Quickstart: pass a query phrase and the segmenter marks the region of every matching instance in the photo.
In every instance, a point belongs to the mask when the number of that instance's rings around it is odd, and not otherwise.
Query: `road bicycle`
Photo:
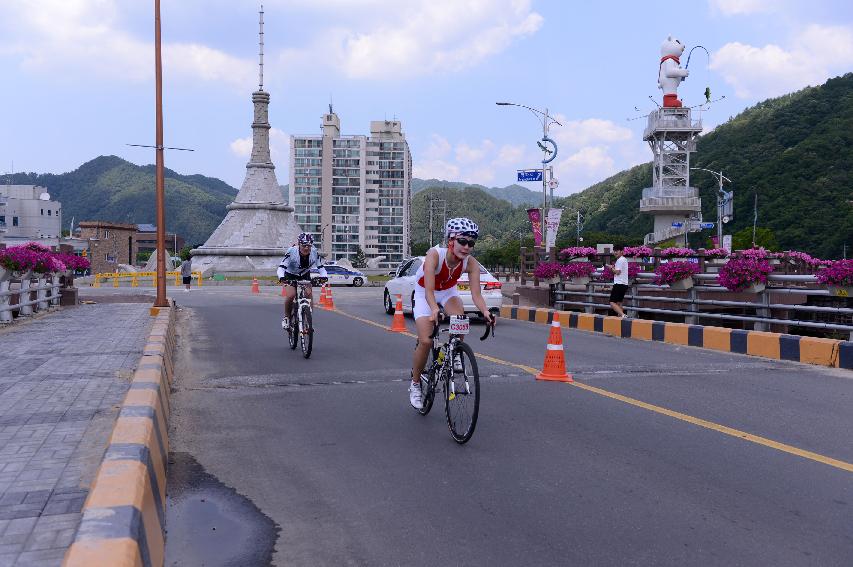
[[[312,352],[313,342],[312,310],[311,301],[305,294],[305,289],[313,284],[309,281],[297,281],[292,283],[296,286],[296,295],[294,298],[289,316],[289,325],[287,329],[289,345],[292,350],[296,350],[297,344],[301,344],[301,348],[304,358],[309,358]]]
[[[445,412],[449,429],[452,437],[459,444],[465,444],[474,433],[479,411],[480,389],[478,368],[475,355],[471,347],[461,339],[470,332],[470,322],[466,316],[450,316],[448,328],[441,328],[437,321],[432,336],[431,359],[420,382],[423,407],[417,411],[425,417],[430,411],[437,391],[443,391],[445,400]],[[479,340],[484,341],[490,334],[494,337],[494,325],[487,323],[485,332]],[[448,333],[448,340],[442,344],[439,337],[441,333]],[[458,358],[459,364],[453,364]]]

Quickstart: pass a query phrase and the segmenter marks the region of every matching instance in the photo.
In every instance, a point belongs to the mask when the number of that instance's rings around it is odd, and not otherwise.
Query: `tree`
[[[778,242],[774,233],[770,228],[756,228],[755,235],[755,246],[764,248],[768,250],[777,251],[779,250]],[[753,231],[752,227],[747,227],[733,235],[732,240],[732,245],[735,250],[749,249],[753,247],[752,237]]]
[[[192,248],[188,245],[183,247],[180,251],[179,255],[182,260],[185,261],[189,259],[190,259],[190,252]]]
[[[428,242],[413,242],[411,246],[412,254],[414,256],[424,256],[430,247]]]
[[[362,269],[367,267],[367,263],[365,255],[361,247],[357,246],[355,255],[352,260],[352,264],[354,268]]]

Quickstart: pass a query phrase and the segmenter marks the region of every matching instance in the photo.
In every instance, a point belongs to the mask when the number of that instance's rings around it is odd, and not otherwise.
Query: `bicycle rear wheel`
[[[312,315],[310,307],[307,304],[302,307],[302,316],[300,330],[300,339],[303,356],[307,359],[311,355],[313,343],[313,336]]]
[[[470,346],[465,343],[459,343],[456,348],[456,356],[461,357],[463,372],[450,372],[445,385],[445,405],[447,421],[453,439],[458,443],[463,444],[471,438],[475,429],[478,417],[480,392],[479,387],[479,377],[477,363],[473,351]]]
[[[289,345],[292,350],[296,349],[298,342],[298,324],[297,311],[295,307],[296,304],[294,299],[294,305],[291,309],[289,315],[289,325],[287,329]]]

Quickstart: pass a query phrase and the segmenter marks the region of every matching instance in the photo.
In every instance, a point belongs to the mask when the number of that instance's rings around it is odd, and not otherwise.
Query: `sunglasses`
[[[476,240],[470,239],[461,238],[457,238],[456,237],[455,242],[462,246],[473,248],[476,244]]]

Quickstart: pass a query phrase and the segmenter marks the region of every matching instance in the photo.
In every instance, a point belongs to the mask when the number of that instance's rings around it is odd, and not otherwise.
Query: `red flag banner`
[[[541,246],[542,242],[542,222],[540,209],[536,208],[527,209],[529,219],[531,223],[534,236],[534,241],[536,247]]]

